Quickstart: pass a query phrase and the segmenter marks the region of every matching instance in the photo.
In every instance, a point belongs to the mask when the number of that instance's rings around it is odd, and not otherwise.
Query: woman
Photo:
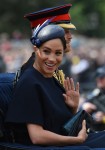
[[[95,141],[91,145],[91,140],[88,140],[86,130],[86,123],[87,122],[83,121],[82,128],[79,133],[77,137],[67,136],[62,132],[62,127],[66,121],[72,117],[77,111],[79,100],[79,83],[77,83],[75,89],[73,79],[67,78],[64,83],[65,90],[53,76],[54,71],[58,68],[63,58],[64,50],[66,47],[66,43],[64,37],[64,30],[60,27],[56,25],[46,25],[47,23],[46,21],[42,26],[38,26],[34,32],[31,41],[34,46],[36,58],[33,66],[26,70],[19,80],[15,89],[14,98],[9,107],[7,114],[6,121],[11,129],[12,128],[15,141],[19,143],[31,144],[48,146],[49,145],[61,146],[68,145],[77,145],[82,143],[87,139],[87,143],[87,145],[85,141],[84,145],[95,146]],[[95,137],[95,135],[90,136],[90,139]]]
[[[30,13],[26,15],[25,14],[25,18],[27,18],[30,22],[32,25],[32,30],[39,24],[37,23],[41,24],[48,18],[54,17],[56,21],[55,21],[52,19],[50,23],[51,24],[55,23],[56,24],[57,24],[63,28],[65,32],[66,46],[65,53],[72,51],[71,50],[71,46],[70,44],[72,39],[71,30],[76,30],[76,27],[71,23],[70,22],[71,17],[70,19],[70,17],[69,10],[71,6],[71,4],[69,4],[65,5],[59,6],[52,8],[40,10],[37,12]],[[35,58],[35,54],[33,51],[31,56],[26,63],[23,64],[21,68],[17,71],[16,78],[14,82],[17,83],[18,80],[27,68],[33,65]],[[56,79],[62,84],[64,83],[65,73],[64,75],[63,70],[62,70],[57,69],[54,73],[55,74],[53,74]],[[66,13],[66,15],[69,16],[67,20],[67,17],[65,22],[64,15],[65,11]],[[66,69],[68,70],[67,66]],[[64,72],[66,73],[68,71]],[[59,14],[58,12],[59,9]],[[50,16],[49,14],[50,11]],[[62,69],[62,67],[60,68]]]
[[[17,71],[16,75],[16,79],[14,80],[14,84],[15,86],[18,80],[24,72],[28,67],[32,66],[35,60],[35,51],[34,53],[33,51],[31,56],[26,63],[23,64],[21,68]],[[72,37],[70,30],[74,30],[77,28],[71,24],[71,27],[67,28],[65,26],[65,29],[63,25],[66,25],[66,23],[64,24],[65,23],[59,25],[64,29],[65,33],[66,46],[65,53],[72,51],[71,50],[71,45],[70,45]],[[65,74],[64,75],[63,70],[60,70],[57,68],[53,75],[63,86],[64,82]]]

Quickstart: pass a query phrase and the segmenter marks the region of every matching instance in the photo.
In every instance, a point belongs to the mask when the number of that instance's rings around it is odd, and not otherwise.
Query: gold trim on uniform
[[[60,83],[60,84],[64,85],[65,75],[63,72],[63,70],[56,70],[53,75]]]

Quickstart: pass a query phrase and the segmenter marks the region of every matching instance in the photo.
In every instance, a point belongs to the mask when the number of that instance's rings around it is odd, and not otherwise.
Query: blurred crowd
[[[32,47],[30,43],[29,39],[23,38],[22,34],[18,31],[17,31],[13,32],[13,33],[12,37],[8,37],[10,36],[6,33],[2,33],[0,36],[0,72],[10,72],[12,73],[17,71],[17,69],[21,67],[28,59],[30,57],[33,50],[32,51]]]
[[[64,61],[62,64],[62,67],[66,68],[65,72],[67,77],[69,74],[73,77],[75,81],[79,81],[81,84],[81,92],[84,91],[90,90],[94,88],[95,84],[95,77],[94,79],[95,72],[97,68],[105,65],[105,44],[104,39],[90,38],[84,37],[86,36],[73,35],[72,44],[71,42],[72,48],[72,49],[71,53],[66,54]]]

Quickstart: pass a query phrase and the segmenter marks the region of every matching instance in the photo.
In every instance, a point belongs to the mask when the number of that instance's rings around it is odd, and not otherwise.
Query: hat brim
[[[74,26],[72,23],[63,23],[61,24],[57,24],[60,26],[65,29],[76,30],[75,24]]]

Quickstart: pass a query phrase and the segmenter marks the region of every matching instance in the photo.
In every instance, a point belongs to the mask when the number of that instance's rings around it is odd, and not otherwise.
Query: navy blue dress
[[[31,68],[27,69],[18,82],[15,90],[14,97],[9,106],[6,118],[6,122],[8,123],[9,127],[13,129],[16,142],[27,144],[32,144],[30,140],[26,126],[27,123],[37,124],[43,126],[44,129],[47,130],[51,131],[55,133],[63,135],[62,128],[63,124],[72,117],[72,113],[65,103],[64,98],[62,95],[65,91],[63,87],[57,82],[55,78],[46,78],[35,69],[33,67],[29,67]],[[79,145],[83,145],[91,147],[105,147],[105,132],[103,131],[104,132],[95,133],[91,133],[88,138],[84,143]]]
[[[43,126],[44,129],[54,132],[58,134],[63,134],[62,131],[62,127],[65,122],[71,117],[72,117],[72,114],[70,110],[66,105],[64,99],[65,98],[61,95],[66,91],[64,89],[57,81],[54,77],[50,78],[46,78],[36,70],[32,67],[29,68],[31,69],[27,69],[23,75],[21,77],[18,82],[15,90],[14,97],[13,101],[10,103],[6,118],[6,122],[11,123],[12,126],[16,133],[16,134],[21,133],[22,133],[21,137],[23,137],[23,132],[24,130],[25,140],[28,135],[27,136],[26,124],[29,123],[37,124]],[[19,131],[17,130],[21,130],[21,132]],[[16,138],[19,136],[18,134]]]

